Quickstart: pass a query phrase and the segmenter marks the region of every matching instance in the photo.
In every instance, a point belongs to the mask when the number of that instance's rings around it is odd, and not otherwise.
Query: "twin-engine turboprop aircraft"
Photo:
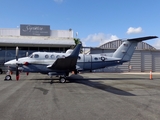
[[[89,70],[89,71],[93,70],[122,64],[125,62],[131,61],[130,60],[133,54],[138,43],[139,42],[155,38],[159,38],[156,36],[146,36],[148,37],[143,37],[130,39],[124,40],[124,41],[120,46],[112,55],[110,54],[105,53],[101,54],[87,54],[89,55],[83,54],[79,54],[81,46],[79,43],[71,53],[68,52],[64,53],[41,52],[35,52],[30,55],[31,56],[20,58],[18,60],[18,48],[16,48],[16,59],[9,61],[5,63],[5,66],[9,66],[9,70],[14,71],[16,71],[16,78],[18,81],[19,77],[19,71],[27,72],[27,73],[31,72],[36,73],[48,74],[49,76],[58,75],[60,76],[60,82],[62,83],[66,82],[66,78],[69,74],[69,72],[73,71],[77,74],[77,71],[85,71]],[[5,79],[7,80],[11,79],[11,75],[6,75]]]

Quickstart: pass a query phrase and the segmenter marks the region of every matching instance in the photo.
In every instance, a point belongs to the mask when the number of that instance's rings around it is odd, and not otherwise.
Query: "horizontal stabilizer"
[[[157,38],[159,37],[155,36],[147,36],[145,37],[141,37],[137,38],[127,39],[129,41],[135,41],[140,42],[146,40]]]

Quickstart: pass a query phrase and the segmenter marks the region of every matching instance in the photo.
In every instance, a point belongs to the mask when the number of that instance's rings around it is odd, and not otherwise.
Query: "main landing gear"
[[[66,83],[66,76],[65,75],[61,75],[59,78],[59,82],[62,83]],[[50,83],[52,84],[53,82],[53,78]],[[52,76],[51,77],[52,79]]]

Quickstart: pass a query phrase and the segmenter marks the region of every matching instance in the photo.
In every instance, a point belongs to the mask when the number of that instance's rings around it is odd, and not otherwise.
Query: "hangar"
[[[132,57],[130,62],[127,62],[122,65],[111,67],[106,68],[98,70],[96,71],[113,72],[147,72],[151,71],[156,72],[160,72],[160,50],[158,50],[152,46],[144,42],[139,42],[137,46],[135,51]],[[112,53],[121,45],[123,41],[121,40],[114,40],[116,41],[111,41],[106,43],[102,45],[98,48],[91,48],[91,52],[92,54],[99,53]]]
[[[48,25],[37,25],[21,24],[19,28],[6,28],[0,29],[0,68],[4,69],[4,62],[9,61],[7,60],[15,59],[15,49],[17,45],[19,48],[19,57],[23,57],[26,56],[26,52],[28,54],[30,54],[35,51],[41,51],[60,52],[64,52],[72,46],[75,45],[74,39],[73,37],[73,33],[72,29],[66,30],[50,30],[50,26]]]

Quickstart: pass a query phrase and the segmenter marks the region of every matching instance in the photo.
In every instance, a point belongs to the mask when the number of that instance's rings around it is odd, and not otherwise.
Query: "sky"
[[[83,42],[83,46],[90,47],[97,47],[107,42],[112,40],[132,38],[147,36],[151,36],[151,35],[160,37],[160,0],[100,0],[0,0],[0,28],[16,28],[20,26],[20,24],[46,25],[50,25],[51,30],[67,30],[72,29],[74,34],[74,38],[78,38]],[[149,40],[148,39],[147,43],[160,50],[160,38]]]

